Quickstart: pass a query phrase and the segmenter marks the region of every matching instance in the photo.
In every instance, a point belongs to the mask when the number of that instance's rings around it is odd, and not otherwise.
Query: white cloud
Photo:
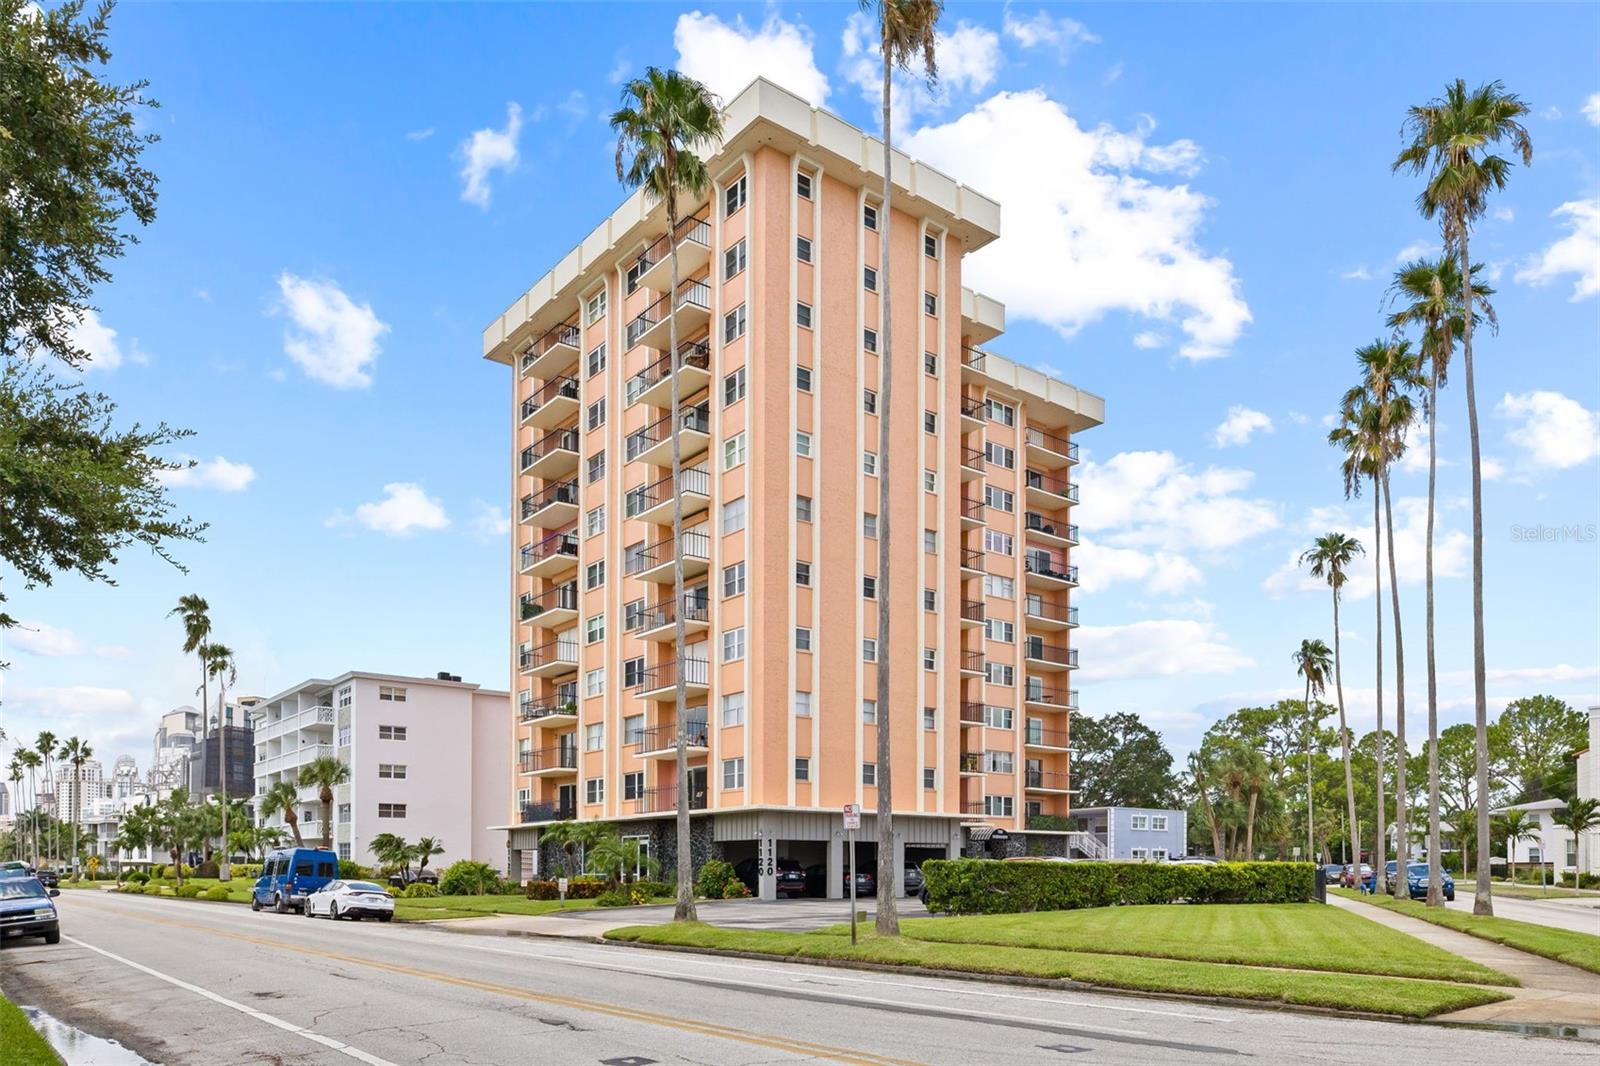
[[[1080,568],[1080,587],[1085,594],[1096,594],[1119,583],[1138,582],[1146,592],[1156,595],[1175,595],[1204,582],[1203,574],[1190,560],[1181,555],[1163,551],[1147,552],[1136,549],[1112,547],[1091,541],[1083,541],[1073,551],[1073,559]]]
[[[420,129],[408,131],[405,135],[406,139],[413,142],[425,140],[432,137],[435,132],[435,128],[429,127]]]
[[[1553,666],[1509,668],[1489,668],[1486,672],[1487,680],[1492,683],[1518,682],[1541,688],[1559,684],[1593,681],[1600,678],[1600,666],[1574,666],[1566,664],[1557,664]],[[1472,679],[1471,671],[1458,671],[1446,676],[1451,680],[1469,683]]]
[[[1505,464],[1496,458],[1485,456],[1480,458],[1480,473],[1483,480],[1494,481],[1503,478],[1507,472]]]
[[[1084,462],[1077,473],[1085,504],[1078,521],[1085,529],[1105,531],[1104,540],[1117,546],[1159,548],[1174,552],[1216,551],[1228,548],[1280,526],[1277,510],[1269,501],[1242,497],[1254,479],[1251,471],[1211,466],[1197,472],[1170,452],[1121,452],[1104,463]]]
[[[1404,451],[1395,466],[1399,471],[1409,474],[1426,474],[1429,467],[1429,442],[1433,426],[1427,422],[1420,422],[1412,426],[1406,437]],[[1453,465],[1452,461],[1441,455],[1437,459],[1437,468],[1442,468]]]
[[[1159,349],[1167,342],[1167,338],[1159,332],[1146,330],[1137,333],[1132,337],[1132,342],[1136,348],[1147,350]]]
[[[1216,427],[1212,434],[1213,446],[1220,448],[1232,445],[1244,445],[1257,432],[1270,433],[1274,432],[1273,420],[1267,414],[1239,405],[1233,405],[1229,409],[1223,422]]]
[[[1516,213],[1514,207],[1502,206],[1494,209],[1491,213],[1491,217],[1496,221],[1504,223],[1510,223],[1514,221]]]
[[[1499,416],[1519,423],[1507,432],[1507,439],[1524,449],[1530,462],[1534,467],[1559,470],[1578,466],[1600,455],[1600,415],[1561,393],[1547,390],[1536,390],[1521,394],[1506,394],[1495,410]]]
[[[475,502],[475,514],[471,522],[471,530],[474,536],[481,541],[487,541],[504,537],[510,532],[511,525],[508,513],[503,509],[480,500]]]
[[[490,173],[497,170],[509,173],[514,170],[519,160],[518,142],[523,122],[523,113],[520,104],[512,102],[507,105],[507,121],[504,129],[485,128],[473,132],[458,148],[464,161],[461,173],[463,184],[461,198],[484,209],[488,208],[491,200]]]
[[[92,308],[86,308],[77,322],[69,328],[71,344],[87,353],[89,359],[82,365],[85,372],[118,369],[124,362],[141,363],[147,361],[135,346],[125,353],[118,339],[118,332],[102,322],[97,311]]]
[[[3,631],[1,643],[8,649],[14,649],[33,656],[48,658],[88,656],[110,659],[129,659],[132,654],[130,649],[119,645],[88,646],[71,630],[40,621],[23,619],[12,629]]]
[[[1343,595],[1344,600],[1362,600],[1374,594],[1374,552],[1380,553],[1386,590],[1388,582],[1387,544],[1373,534],[1370,497],[1364,497],[1349,507],[1334,505],[1312,509],[1297,527],[1308,536],[1305,546],[1296,549],[1263,581],[1262,590],[1273,598],[1304,592],[1327,594],[1328,588],[1323,579],[1309,577],[1309,569],[1298,562],[1301,552],[1310,545],[1310,538],[1335,529],[1356,538],[1365,550],[1352,567]],[[1396,569],[1402,586],[1419,585],[1425,580],[1426,496],[1396,497],[1394,503]],[[1444,513],[1451,508],[1449,501],[1443,501],[1435,509],[1434,572],[1436,580],[1462,577],[1467,571],[1471,542],[1468,533],[1444,526]]]
[[[428,496],[420,484],[409,482],[397,482],[384,485],[385,498],[379,501],[361,504],[356,508],[353,520],[371,530],[393,536],[405,536],[420,530],[439,530],[449,527],[450,521],[442,505],[437,499]],[[331,517],[326,524],[334,526],[347,524],[352,520],[340,512]]]
[[[1582,112],[1591,125],[1600,126],[1600,92],[1595,92],[1588,97],[1582,107]]]
[[[135,708],[134,696],[126,690],[81,685],[35,688],[19,688],[7,691],[7,699],[21,711],[49,715],[73,715],[123,714]]]
[[[1146,120],[1129,133],[1104,126],[1084,130],[1062,105],[1038,91],[1000,93],[954,121],[917,130],[903,141],[904,150],[1002,202],[1006,215],[1006,238],[970,256],[964,264],[965,281],[1003,300],[1012,314],[1048,324],[1067,336],[1117,310],[1180,327],[1186,335],[1179,354],[1197,360],[1222,356],[1251,319],[1229,260],[1205,253],[1196,243],[1210,200],[1185,185],[1161,185],[1133,172],[1194,165],[1199,149],[1147,143],[1153,125]]]
[[[294,328],[285,332],[284,351],[312,379],[337,388],[364,388],[371,384],[370,368],[379,354],[379,339],[391,329],[377,317],[369,304],[355,304],[335,282],[305,279],[285,271],[277,279],[281,297],[278,308],[287,314]]]
[[[1371,280],[1372,276],[1368,267],[1363,263],[1350,270],[1343,272],[1339,275],[1342,280],[1365,281]]]
[[[555,106],[555,110],[568,119],[570,124],[574,128],[590,114],[590,107],[586,96],[581,90],[573,89],[563,101]]]
[[[909,129],[920,115],[941,112],[949,103],[952,91],[975,93],[987,89],[994,81],[1003,62],[999,36],[991,29],[962,20],[952,32],[936,34],[935,53],[939,73],[937,83],[930,87],[925,78],[908,71],[893,71],[892,121],[898,129]],[[864,102],[881,108],[882,63],[876,21],[864,12],[856,11],[847,18],[841,42],[841,67],[847,80],[858,89]]]
[[[1185,619],[1160,619],[1115,626],[1085,626],[1076,631],[1073,639],[1081,654],[1080,678],[1087,682],[1215,674],[1223,674],[1255,665],[1252,660],[1230,644],[1226,635],[1207,622]]]
[[[238,492],[249,486],[258,475],[249,464],[231,462],[220,455],[211,460],[197,462],[194,466],[159,473],[157,479],[170,486],[213,489],[225,492]]]
[[[1565,274],[1577,275],[1570,300],[1577,301],[1600,294],[1600,197],[1563,203],[1552,213],[1553,217],[1565,217],[1565,224],[1569,232],[1526,263],[1514,276],[1517,281],[1534,285],[1544,285]]]
[[[1437,246],[1429,240],[1419,240],[1411,243],[1402,248],[1396,253],[1395,262],[1401,264],[1417,259],[1431,256],[1436,254]]]
[[[1081,23],[1068,17],[1055,17],[1042,10],[1027,18],[1015,15],[1008,6],[1003,17],[1003,32],[1025,49],[1048,47],[1055,49],[1064,63],[1079,45],[1100,43],[1100,38],[1091,32]]]
[[[786,21],[773,12],[759,27],[752,28],[739,16],[730,23],[699,10],[678,16],[673,37],[680,71],[698,80],[726,100],[739,92],[760,75],[818,106],[825,105],[829,94],[829,83],[814,62],[812,32],[803,24]]]

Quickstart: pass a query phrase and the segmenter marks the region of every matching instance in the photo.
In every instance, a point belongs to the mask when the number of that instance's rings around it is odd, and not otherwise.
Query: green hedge
[[[922,865],[931,910],[961,914],[1011,913],[1135,904],[1153,904],[1185,901],[1199,903],[1274,903],[1307,902],[1313,898],[1316,866],[1310,863],[1250,862],[1191,864],[1115,862],[1006,862],[979,859],[929,860]]]
[[[569,878],[567,899],[591,899],[600,897],[608,888],[607,881],[591,878]],[[525,892],[528,899],[535,900],[556,900],[561,898],[557,880],[530,880],[526,883]]]

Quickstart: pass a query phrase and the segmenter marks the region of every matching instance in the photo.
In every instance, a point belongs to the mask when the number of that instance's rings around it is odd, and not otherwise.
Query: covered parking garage
[[[827,898],[840,899],[846,895],[847,839],[841,811],[797,811],[790,809],[758,809],[713,815],[713,830],[718,854],[734,865],[750,857],[759,860],[758,897],[769,900],[777,898],[777,860],[792,859],[808,870],[820,867]],[[896,894],[905,895],[903,871],[930,858],[957,858],[962,852],[962,832],[959,818],[897,813],[894,817]],[[856,857],[862,869],[877,869],[877,829],[875,816],[863,811],[860,830],[856,832]]]

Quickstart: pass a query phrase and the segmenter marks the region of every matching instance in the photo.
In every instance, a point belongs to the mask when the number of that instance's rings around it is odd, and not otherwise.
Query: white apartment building
[[[505,835],[487,828],[503,821],[511,781],[509,693],[482,689],[447,673],[428,678],[350,671],[329,679],[311,678],[257,704],[251,711],[255,747],[254,788],[258,798],[279,781],[297,783],[302,767],[320,757],[336,757],[349,767],[349,780],[335,790],[332,839],[338,856],[366,864],[375,863],[368,844],[377,834],[393,833],[413,842],[424,836],[437,838],[446,850],[429,864],[440,869],[457,859],[472,858],[503,869],[506,861]],[[316,788],[299,788],[298,826],[307,845],[320,841],[323,831],[321,805]],[[284,827],[283,818],[274,816],[261,824]]]
[[[103,765],[98,759],[88,759],[79,768],[64,762],[55,769],[55,789],[60,817],[70,822],[80,811],[88,809],[93,803],[106,797],[109,791],[104,775]]]

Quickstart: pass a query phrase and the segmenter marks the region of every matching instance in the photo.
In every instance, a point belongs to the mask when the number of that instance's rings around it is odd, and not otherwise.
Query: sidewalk
[[[433,928],[480,935],[521,935],[589,939],[603,936],[609,930],[629,926],[666,924],[671,921],[673,908],[670,904],[621,908],[587,908],[550,912],[540,915],[489,915],[484,917],[443,919],[425,924]],[[699,920],[722,927],[803,932],[849,921],[849,902],[841,900],[795,899],[769,902],[749,899],[697,902]],[[901,918],[927,917],[927,910],[915,899],[898,900]],[[875,900],[870,896],[857,901],[857,912],[874,913]]]
[[[1509,990],[1513,999],[1444,1015],[1435,1020],[1451,1022],[1490,1022],[1503,1024],[1600,1026],[1600,975],[1378,907],[1329,893],[1328,903],[1472,961],[1517,978],[1523,987]]]

